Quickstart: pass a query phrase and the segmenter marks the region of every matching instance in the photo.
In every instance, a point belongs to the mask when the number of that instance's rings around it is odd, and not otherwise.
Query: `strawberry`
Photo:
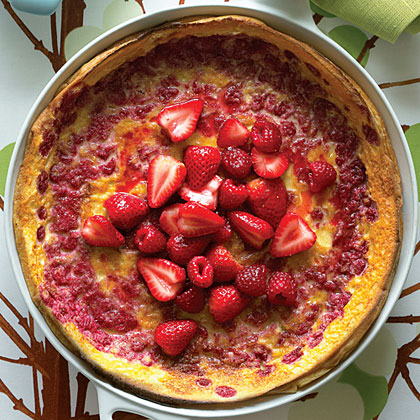
[[[176,263],[183,266],[187,265],[190,260],[194,257],[201,254],[210,242],[210,237],[197,237],[187,238],[181,234],[171,235],[166,245],[166,249],[168,253],[171,260]]]
[[[196,286],[204,288],[210,287],[213,283],[213,279],[214,273],[213,267],[210,263],[209,259],[203,256],[196,256],[188,263],[187,268],[188,277],[192,282]]]
[[[197,122],[200,116],[203,106],[203,101],[199,99],[193,99],[188,101],[167,106],[162,109],[159,113],[157,119],[158,124],[163,128],[173,142],[180,142],[191,136],[195,130]]]
[[[156,253],[161,251],[165,248],[166,240],[164,234],[151,224],[149,224],[140,227],[137,231],[135,237],[134,242],[138,249],[143,252],[148,254],[151,253]]]
[[[225,225],[220,229],[214,233],[212,235],[213,242],[216,244],[222,244],[230,240],[230,239],[232,235],[232,229],[229,220],[225,219],[224,217],[225,223]]]
[[[206,255],[209,261],[213,268],[213,278],[214,282],[225,282],[232,281],[235,277],[238,272],[242,267],[235,260],[229,251],[223,246],[219,245],[212,248]]]
[[[180,203],[176,203],[165,208],[162,212],[159,219],[159,224],[163,231],[170,235],[178,234],[179,230],[177,224],[178,219],[179,215],[179,208],[183,205]]]
[[[156,329],[154,335],[155,342],[162,348],[165,353],[171,356],[176,356],[183,352],[195,335],[198,326],[196,322],[192,320],[174,320],[160,323]]]
[[[253,143],[256,148],[262,152],[271,153],[278,152],[280,148],[282,143],[282,139],[281,134],[279,127],[275,123],[262,119],[255,122],[251,132],[251,138]]]
[[[192,285],[176,297],[175,301],[178,307],[185,312],[190,313],[197,313],[201,312],[204,308],[206,301],[206,293],[204,289]]]
[[[95,215],[86,219],[83,226],[81,233],[82,236],[89,245],[103,247],[118,247],[124,244],[125,240],[123,236],[114,226],[110,221],[103,216],[99,215]]]
[[[305,221],[298,215],[292,212],[286,214],[282,219],[278,226],[273,240],[271,244],[270,252],[273,257],[283,257],[292,255],[306,250],[313,246],[316,240],[316,235]]]
[[[195,237],[207,235],[215,232],[224,226],[225,222],[222,217],[204,207],[197,203],[191,202],[182,205],[179,210],[179,215],[177,225],[180,233],[187,237]]]
[[[114,194],[105,201],[104,206],[107,210],[111,222],[116,228],[127,231],[135,227],[149,211],[149,207],[145,201],[139,197],[134,195],[122,192],[119,192]]]
[[[336,180],[337,173],[333,166],[327,162],[323,161],[313,161],[309,166],[310,172],[308,176],[309,180],[309,187],[311,192],[317,193],[322,191],[334,183]]]
[[[155,208],[161,207],[178,189],[182,184],[186,175],[186,169],[184,164],[171,156],[159,155],[152,160],[148,169],[147,182],[147,186],[148,202],[150,207]]]
[[[137,264],[138,269],[147,284],[152,295],[159,301],[168,301],[174,299],[182,289],[186,279],[186,274],[184,269],[169,260],[158,258],[140,258]]]
[[[251,156],[255,173],[263,178],[268,179],[274,179],[280,177],[286,170],[288,166],[288,160],[286,155],[282,153],[267,153],[259,151],[258,149],[254,147],[251,152]]]
[[[238,120],[234,118],[230,118],[226,120],[220,129],[217,140],[217,144],[220,148],[233,147],[240,147],[246,144],[250,134],[247,128]]]
[[[286,212],[288,200],[287,192],[283,182],[281,179],[273,180],[266,180],[262,178],[256,178],[248,183],[247,187],[249,194],[248,201],[250,205],[251,209],[254,214],[270,223],[275,229]]]
[[[186,201],[193,201],[198,203],[211,210],[215,210],[217,206],[218,200],[218,191],[223,181],[222,178],[217,175],[215,175],[201,190],[197,191],[192,190],[187,183],[184,183],[182,187],[178,191],[179,196]]]
[[[233,319],[243,311],[249,302],[249,299],[240,293],[236,287],[232,285],[222,285],[212,288],[209,299],[209,310],[216,322],[223,323]]]
[[[249,213],[241,211],[236,211],[228,213],[229,220],[233,228],[246,243],[257,249],[263,249],[264,243],[275,234],[271,225],[262,219]]]
[[[223,183],[220,189],[219,194],[219,198],[220,206],[228,210],[232,210],[238,207],[244,203],[248,197],[248,190],[244,184],[240,184],[236,182],[231,179],[226,179]]]
[[[220,152],[217,148],[208,146],[188,146],[184,154],[184,163],[187,169],[187,182],[190,188],[196,191],[202,189],[216,174],[220,166],[221,160]]]
[[[243,178],[247,176],[251,170],[252,164],[251,156],[248,153],[241,149],[232,147],[229,147],[223,151],[222,158],[222,167],[229,176],[233,178]]]
[[[267,267],[262,264],[254,264],[256,265],[251,265],[245,268],[238,273],[235,280],[235,284],[239,291],[249,296],[256,297],[262,296],[266,293],[267,287],[267,283],[266,279],[267,275]]]
[[[281,305],[291,307],[295,302],[297,293],[295,284],[293,278],[289,273],[283,272],[275,272],[270,278],[268,282],[267,289],[267,296],[270,303],[276,305]]]

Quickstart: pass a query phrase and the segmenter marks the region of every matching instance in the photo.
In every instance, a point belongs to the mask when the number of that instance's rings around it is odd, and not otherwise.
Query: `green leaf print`
[[[362,51],[365,44],[368,38],[364,32],[357,28],[349,25],[343,25],[334,28],[328,33],[329,37],[339,44],[341,46],[351,55],[352,55],[356,60]],[[360,64],[365,67],[367,63],[369,55],[369,50],[367,50]]]
[[[413,160],[417,179],[419,198],[420,196],[420,122],[409,127],[405,133],[405,134],[411,153]]]
[[[119,0],[113,0],[105,9],[102,23],[102,27],[86,26],[76,28],[68,34],[65,40],[65,55],[67,60],[71,57],[91,41],[109,29],[132,18],[144,14],[139,4],[134,0],[129,0],[122,2]]]
[[[3,148],[0,152],[0,196],[4,196],[5,191],[5,187],[8,170],[10,161],[15,144],[16,143],[11,143]]]
[[[336,16],[324,10],[315,4],[310,0],[309,2],[311,10],[315,13],[316,13],[324,17],[331,18]]]
[[[363,420],[369,420],[381,412],[385,406],[388,396],[388,387],[386,378],[383,376],[376,376],[367,373],[358,368],[356,364],[352,364],[343,372],[337,382],[353,385],[357,389],[364,403],[364,415]]]
[[[358,391],[351,385],[337,382],[336,380],[332,380],[317,390],[317,394],[314,398],[301,401],[294,402],[291,406],[288,413],[288,420],[362,420],[364,411],[363,402]]]

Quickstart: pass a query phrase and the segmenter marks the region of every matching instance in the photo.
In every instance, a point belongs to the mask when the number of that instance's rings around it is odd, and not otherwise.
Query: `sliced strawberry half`
[[[225,220],[220,216],[197,203],[190,202],[181,206],[179,210],[179,216],[177,224],[181,234],[187,237],[196,237],[210,234],[215,232],[224,226]]]
[[[246,144],[249,137],[250,133],[246,127],[238,120],[234,118],[229,118],[231,119],[226,120],[220,129],[217,140],[217,145],[222,148],[231,147],[240,147]]]
[[[217,206],[218,202],[218,191],[223,181],[221,177],[216,174],[201,190],[197,191],[191,189],[187,183],[184,183],[178,191],[179,196],[186,201],[191,201],[196,202],[211,210],[215,210]]]
[[[184,269],[176,264],[168,260],[159,258],[140,258],[137,264],[138,270],[143,277],[152,295],[159,301],[168,301],[174,299],[182,289],[186,279],[186,274]]]
[[[200,99],[193,99],[188,101],[171,105],[165,107],[159,112],[157,120],[158,124],[163,128],[173,142],[180,142],[191,136],[195,130],[199,118],[203,107],[203,101]]]
[[[178,219],[179,215],[179,210],[182,205],[181,203],[176,203],[165,208],[160,215],[159,222],[161,229],[169,235],[174,235],[180,233],[177,224]]]
[[[236,211],[228,213],[229,220],[233,228],[245,242],[257,249],[261,249],[267,240],[273,237],[274,233],[272,226],[268,222],[249,213],[241,211]]]
[[[186,169],[184,164],[171,156],[159,155],[152,160],[148,169],[147,184],[148,203],[150,207],[155,208],[161,207],[178,189],[182,184],[186,176]]]
[[[113,225],[108,219],[103,216],[99,215],[95,215],[86,219],[84,223],[83,227],[81,231],[82,236],[89,245],[103,247],[118,247],[122,245],[125,241],[123,236]]]
[[[287,213],[280,222],[275,233],[275,235],[271,245],[270,252],[273,257],[286,257],[307,250],[313,246],[317,238],[316,234],[311,229],[307,223],[298,215],[294,213]]]
[[[251,156],[255,173],[263,178],[270,179],[274,179],[280,177],[286,170],[288,166],[288,160],[286,155],[282,153],[266,153],[261,151],[254,147],[251,152]]]

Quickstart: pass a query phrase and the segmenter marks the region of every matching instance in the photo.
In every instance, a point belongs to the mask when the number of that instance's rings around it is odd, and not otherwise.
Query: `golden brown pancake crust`
[[[399,173],[393,151],[381,117],[360,87],[331,62],[310,47],[251,18],[239,16],[222,16],[173,22],[128,37],[88,62],[68,80],[33,125],[15,189],[14,222],[16,241],[24,275],[33,299],[53,330],[65,345],[88,361],[101,373],[131,392],[170,403],[239,401],[275,390],[293,391],[328,372],[354,348],[377,316],[385,301],[398,257],[401,231],[400,214],[402,203]],[[291,272],[299,271],[308,292],[309,303],[302,298],[294,314],[264,306],[269,314],[268,318],[254,319],[263,306],[254,303],[236,319],[234,327],[221,327],[213,322],[207,309],[198,315],[180,314],[175,315],[195,319],[207,329],[213,348],[204,350],[205,337],[201,334],[192,346],[195,351],[174,359],[163,355],[150,340],[153,330],[160,321],[171,317],[171,305],[161,305],[149,295],[135,268],[138,253],[132,249],[92,249],[80,239],[81,222],[92,214],[106,214],[102,202],[123,185],[126,190],[139,195],[145,195],[145,181],[132,175],[148,169],[143,144],[150,156],[169,153],[180,159],[187,144],[215,144],[216,133],[206,132],[205,125],[187,141],[175,146],[163,135],[153,118],[164,105],[191,97],[191,90],[197,89],[197,95],[204,95],[193,83],[210,86],[208,96],[233,86],[229,74],[221,69],[235,59],[235,78],[240,79],[239,62],[243,67],[242,83],[238,88],[248,108],[244,111],[228,103],[223,115],[235,115],[251,128],[258,113],[267,114],[277,122],[289,119],[298,129],[284,144],[295,145],[300,133],[302,140],[332,135],[331,120],[348,128],[343,139],[306,144],[305,157],[313,161],[321,155],[340,171],[340,185],[345,184],[346,174],[355,174],[361,167],[350,163],[362,162],[362,179],[357,187],[366,208],[360,212],[353,227],[358,236],[349,236],[343,242],[355,239],[357,262],[331,257],[332,249],[341,247],[334,214],[340,206],[338,196],[331,187],[323,199],[310,198],[309,208],[301,196],[306,187],[297,181],[292,166],[283,177],[288,189],[295,191],[294,210],[305,216],[319,237],[316,245],[310,250],[287,259],[284,266]],[[205,58],[204,46],[220,41],[226,63],[202,62],[191,68],[174,65],[171,54],[162,52],[168,46],[181,45],[187,39],[200,44]],[[254,40],[256,46],[267,49],[267,54],[253,61],[270,68],[277,54],[283,66],[265,74],[260,68],[250,77],[248,73],[253,64],[243,57],[235,58],[239,43],[230,52],[226,52],[233,39]],[[335,290],[329,290],[298,270],[319,266],[319,255],[327,255],[343,268],[341,274],[334,268]],[[312,131],[301,131],[306,123],[268,105],[270,97],[300,109],[305,107],[305,97],[310,98]],[[123,72],[131,65],[137,67],[136,99],[128,105],[121,80],[132,77]],[[237,237],[229,246],[233,254],[246,265],[261,257],[245,251]],[[98,118],[92,123],[93,116],[109,110],[107,100],[119,113],[110,128]],[[307,213],[317,206],[324,208],[324,223],[318,223]],[[310,302],[314,319],[305,333],[297,332],[309,317]],[[290,80],[290,70],[299,89],[281,85],[281,79]],[[255,332],[256,343],[244,349],[243,342]],[[75,135],[88,126],[95,128],[81,139]],[[79,164],[79,171],[65,172],[75,162]],[[351,153],[340,145],[355,142]],[[222,348],[224,353],[217,357],[214,346]],[[162,61],[148,62],[141,57],[158,58]],[[76,293],[71,285],[72,280],[81,287]],[[247,326],[241,342],[240,326]],[[156,93],[154,99],[145,98],[150,91]],[[138,166],[127,158],[136,155]],[[234,342],[229,353],[228,337]],[[113,319],[104,318],[114,310]],[[72,184],[67,191],[59,187]],[[348,182],[355,189],[354,179]],[[77,300],[83,295],[83,305]]]

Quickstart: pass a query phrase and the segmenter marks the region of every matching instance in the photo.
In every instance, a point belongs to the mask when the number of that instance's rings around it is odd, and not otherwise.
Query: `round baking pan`
[[[399,123],[387,100],[375,82],[363,68],[344,50],[315,28],[312,22],[298,14],[298,8],[286,1],[277,3],[276,8],[259,5],[242,2],[240,6],[209,4],[198,6],[182,6],[153,13],[131,20],[107,32],[89,44],[71,59],[52,79],[43,90],[33,106],[21,129],[12,158],[6,186],[5,201],[5,231],[8,250],[12,267],[24,300],[31,314],[42,330],[47,338],[66,360],[72,364],[90,380],[97,390],[101,420],[111,420],[114,412],[119,410],[139,414],[155,420],[214,418],[234,416],[242,416],[241,419],[251,419],[251,413],[265,411],[266,420],[278,418],[275,407],[298,399],[311,392],[344,370],[366,347],[384,324],[400,294],[409,270],[414,252],[417,226],[417,187],[411,155]],[[327,57],[340,67],[361,86],[380,112],[384,121],[396,155],[402,181],[403,205],[402,215],[404,230],[401,247],[401,254],[393,282],[386,302],[379,316],[353,352],[337,366],[323,377],[292,394],[270,394],[246,401],[228,404],[216,404],[191,407],[173,407],[164,405],[135,396],[115,387],[98,376],[91,367],[67,349],[54,335],[32,301],[23,275],[17,253],[13,229],[13,197],[16,180],[23,156],[28,134],[33,123],[39,114],[49,103],[60,85],[82,65],[97,54],[118,40],[128,35],[165,22],[187,16],[200,15],[225,15],[238,14],[258,18],[270,26],[309,44]]]

